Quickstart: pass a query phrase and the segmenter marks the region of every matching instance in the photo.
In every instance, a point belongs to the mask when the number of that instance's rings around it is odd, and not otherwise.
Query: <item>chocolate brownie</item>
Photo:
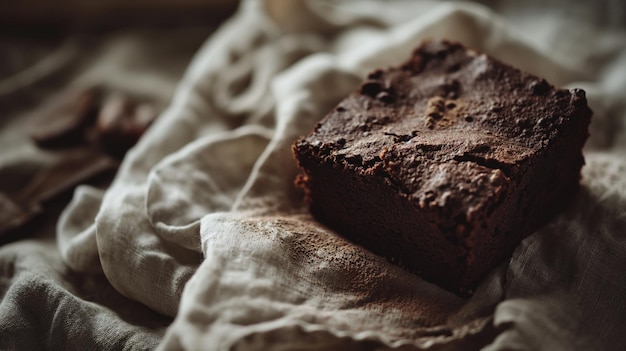
[[[293,152],[303,172],[295,182],[303,188],[312,213],[317,219],[347,238],[443,287],[460,293],[470,291],[477,281],[506,258],[523,238],[544,224],[569,203],[579,186],[580,170],[584,162],[581,150],[588,136],[588,127],[592,113],[587,104],[584,91],[579,89],[557,89],[544,80],[516,69],[486,55],[447,41],[428,41],[415,50],[411,58],[401,66],[372,72],[357,91],[343,100],[306,136],[295,141]]]

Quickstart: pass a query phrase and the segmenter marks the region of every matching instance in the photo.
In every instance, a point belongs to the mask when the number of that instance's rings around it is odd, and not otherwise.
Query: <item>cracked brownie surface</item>
[[[568,203],[578,186],[580,170],[584,162],[581,151],[588,134],[588,126],[591,116],[583,91],[556,89],[544,80],[526,73],[458,44],[445,41],[429,41],[420,46],[408,61],[397,67],[372,72],[358,90],[344,100],[307,135],[294,144],[293,151],[303,172],[296,183],[305,190],[312,214],[319,220],[355,242],[442,286],[458,292],[467,292],[483,275],[509,255],[522,238],[545,223]]]

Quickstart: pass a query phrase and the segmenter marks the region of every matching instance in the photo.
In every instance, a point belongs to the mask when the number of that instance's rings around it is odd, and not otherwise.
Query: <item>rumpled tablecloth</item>
[[[498,1],[490,6],[461,2],[248,0],[199,50],[177,87],[171,103],[136,146],[127,154],[111,186],[104,191],[81,185],[59,219],[54,240],[20,241],[0,248],[0,348],[212,350],[339,350],[418,349],[441,350],[621,350],[626,344],[626,275],[626,68],[626,40],[623,5],[612,0],[593,3],[551,1],[542,6]],[[572,203],[550,223],[522,241],[510,259],[488,275],[471,298],[461,298],[408,273],[344,239],[311,218],[293,181],[298,171],[289,147],[298,136],[306,134],[325,113],[353,90],[370,70],[400,63],[426,38],[446,38],[458,41],[546,79],[557,86],[584,88],[594,113],[582,174],[582,188]]]

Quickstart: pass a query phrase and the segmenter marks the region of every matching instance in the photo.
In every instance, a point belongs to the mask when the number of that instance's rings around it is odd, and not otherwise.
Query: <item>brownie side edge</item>
[[[444,42],[427,42],[416,50],[413,57],[400,66],[373,72],[357,91],[345,99],[308,134],[293,145],[293,152],[303,173],[296,184],[304,189],[312,214],[322,222],[355,242],[429,280],[454,291],[468,289],[497,264],[510,255],[521,239],[547,222],[567,204],[579,186],[580,169],[584,162],[581,151],[587,137],[591,114],[582,90],[558,90],[542,80],[456,44]],[[431,170],[448,166],[452,175],[443,175],[443,184],[435,184],[431,194],[426,191],[436,174]],[[476,175],[466,183],[463,179],[464,174]],[[509,91],[497,88],[496,83],[501,81]],[[470,190],[457,189],[464,183]],[[415,156],[420,149],[423,156]]]

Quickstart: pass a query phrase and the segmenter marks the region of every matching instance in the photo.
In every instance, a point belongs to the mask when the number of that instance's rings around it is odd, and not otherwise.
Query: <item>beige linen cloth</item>
[[[57,226],[57,246],[63,260],[78,277],[89,277],[91,290],[110,282],[113,299],[130,298],[165,316],[176,317],[170,325],[145,325],[151,312],[131,303],[125,310],[127,316],[138,309],[143,317],[117,317],[113,312],[95,313],[99,322],[80,326],[50,299],[42,308],[67,320],[42,331],[66,341],[52,344],[69,350],[75,340],[96,339],[100,348],[180,350],[359,350],[397,349],[462,350],[482,347],[486,350],[620,350],[626,345],[626,275],[626,131],[626,35],[611,22],[595,23],[597,13],[586,22],[575,22],[546,13],[521,11],[514,5],[500,7],[503,18],[484,6],[469,3],[390,1],[330,2],[326,1],[250,0],[200,49],[177,88],[173,102],[124,161],[111,187],[104,192],[85,186],[79,187]],[[293,181],[298,171],[289,147],[297,137],[307,133],[324,114],[356,87],[370,69],[401,63],[424,38],[454,39],[542,77],[559,86],[584,88],[595,113],[586,150],[581,191],[564,212],[521,243],[510,260],[492,272],[469,299],[460,298],[414,276],[340,237],[311,218]],[[105,299],[78,305],[96,310]],[[15,319],[28,314],[23,307]]]

